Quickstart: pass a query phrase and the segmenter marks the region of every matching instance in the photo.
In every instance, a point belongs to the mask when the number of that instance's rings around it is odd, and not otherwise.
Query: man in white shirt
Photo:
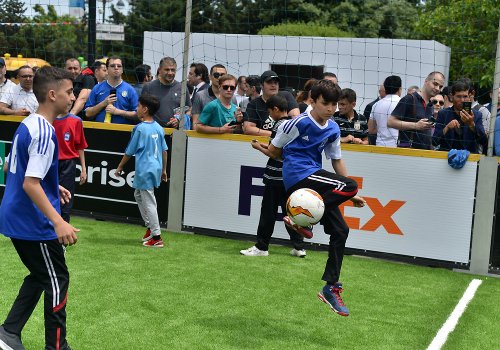
[[[4,92],[9,91],[15,85],[11,80],[6,78],[6,65],[4,59],[0,57],[0,99]]]
[[[19,68],[18,71],[17,77],[19,81],[19,85],[13,85],[9,91],[5,91],[0,98],[0,114],[7,115],[11,115],[26,116],[37,111],[38,107],[38,102],[33,92],[33,80],[34,74],[33,70],[30,66],[26,65]]]
[[[387,127],[387,121],[400,99],[402,88],[402,82],[400,77],[392,75],[386,78],[383,84],[386,94],[383,98],[378,101],[373,105],[368,124],[368,130],[369,134],[376,134],[376,146],[393,147],[397,147],[397,143],[399,134],[399,130]]]
[[[234,95],[234,96],[236,100],[236,105],[239,106],[243,100],[248,100],[247,93],[248,87],[247,80],[246,82],[247,77],[245,76],[239,76],[237,84],[237,90]]]

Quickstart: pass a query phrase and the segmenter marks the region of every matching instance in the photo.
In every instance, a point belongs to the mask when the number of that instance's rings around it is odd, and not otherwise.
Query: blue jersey
[[[126,82],[122,81],[116,88],[116,95],[117,99],[113,105],[120,110],[131,111],[136,111],[138,103],[138,97],[134,88]],[[114,88],[106,81],[103,82],[94,86],[90,93],[87,101],[85,105],[85,109],[96,105],[105,100],[110,94],[111,89]],[[111,122],[119,124],[133,124],[133,122],[121,116],[113,115],[112,116]],[[95,117],[95,122],[104,122],[106,113],[105,109],[102,109]]]
[[[287,190],[294,185],[322,168],[322,152],[324,151],[327,159],[341,159],[340,140],[340,130],[338,124],[331,120],[329,120],[323,125],[318,124],[307,111],[297,117],[282,124],[278,129],[276,136],[272,141],[273,146],[283,149],[283,181]]]
[[[159,186],[161,181],[162,163],[162,153],[168,149],[165,140],[163,128],[155,121],[151,122],[143,122],[135,126],[132,132],[131,139],[126,149],[125,154],[129,156],[135,156],[135,174],[133,183],[133,187],[140,190],[145,190],[152,189]]]
[[[8,237],[25,240],[48,240],[57,239],[53,225],[28,196],[23,188],[24,177],[32,177],[41,179],[40,184],[53,207],[60,213],[58,170],[58,144],[54,128],[45,118],[37,114],[32,114],[22,121],[14,135],[12,146],[8,160],[9,164],[7,181],[4,194],[0,208],[0,233]]]

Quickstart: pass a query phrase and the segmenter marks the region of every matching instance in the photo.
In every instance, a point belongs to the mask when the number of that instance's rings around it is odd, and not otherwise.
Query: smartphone
[[[116,88],[112,88],[110,91],[110,95],[114,95],[112,94],[116,95]]]
[[[469,102],[463,102],[462,105],[463,105],[463,109],[468,113],[470,114],[471,112],[471,104],[473,103]]]
[[[234,121],[232,121],[227,125],[232,126],[242,124],[238,122],[233,120]]]
[[[433,125],[436,123],[436,119],[432,116],[428,118],[427,121],[429,123]]]

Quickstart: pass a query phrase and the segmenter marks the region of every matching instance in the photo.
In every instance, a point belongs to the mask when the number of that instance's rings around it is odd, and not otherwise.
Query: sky
[[[69,0],[26,0],[22,2],[24,2],[26,6],[27,10],[24,14],[30,17],[34,15],[33,6],[36,4],[40,4],[45,8],[49,5],[53,5],[60,16],[61,15],[69,14]],[[98,19],[102,19],[102,13],[103,5],[102,0],[97,0],[97,11],[98,11],[97,15]],[[116,4],[118,0],[106,0],[106,17],[108,17],[108,14],[111,14],[110,7],[110,3]],[[128,1],[123,1],[126,3]]]

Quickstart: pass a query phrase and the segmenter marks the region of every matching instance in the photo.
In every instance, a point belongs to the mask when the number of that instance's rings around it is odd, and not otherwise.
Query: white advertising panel
[[[367,200],[365,208],[355,208],[347,205],[342,209],[351,231],[346,245],[351,248],[468,264],[471,236],[477,163],[469,162],[460,170],[452,169],[444,159],[350,151],[343,151],[343,156],[350,176],[355,178],[360,187],[359,194]],[[249,142],[189,137],[188,142],[184,220],[184,225],[195,227],[255,235],[259,219],[263,186],[262,176],[267,159],[264,155],[252,149]],[[324,233],[320,224],[314,227],[314,237],[309,241],[328,245],[329,236]],[[289,238],[282,222],[276,222],[274,238]],[[324,169],[332,170],[331,164],[324,158]]]

